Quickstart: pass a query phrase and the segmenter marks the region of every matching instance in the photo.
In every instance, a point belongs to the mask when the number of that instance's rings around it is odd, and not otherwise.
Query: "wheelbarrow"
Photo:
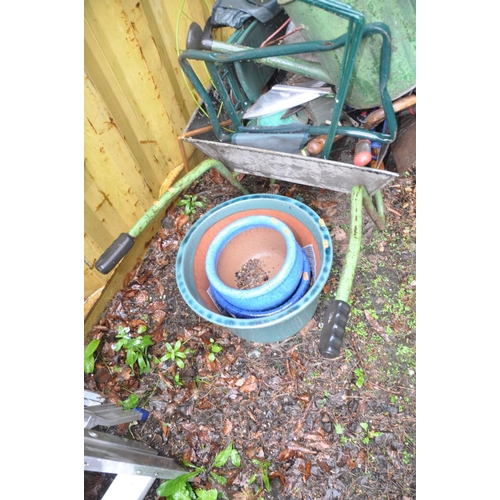
[[[392,96],[388,92],[392,44],[390,27],[380,21],[366,24],[364,15],[345,4],[331,0],[277,0],[287,15],[297,24],[307,28],[302,30],[305,41],[286,45],[260,47],[239,45],[258,30],[262,39],[282,21],[283,17],[267,28],[254,19],[247,27],[248,32],[238,31],[225,43],[212,40],[210,36],[210,19],[204,29],[192,23],[187,39],[186,50],[178,57],[182,68],[203,102],[203,106],[194,113],[181,139],[192,144],[210,157],[219,160],[232,172],[245,173],[347,193],[351,194],[351,218],[350,239],[345,261],[334,300],[329,304],[326,312],[319,347],[320,354],[327,358],[333,358],[339,355],[350,310],[349,300],[361,246],[363,207],[380,231],[385,229],[385,210],[381,192],[398,174],[376,168],[362,167],[329,159],[334,141],[339,137],[346,136],[378,142],[386,146],[395,141],[397,125],[392,99],[400,97],[401,88],[393,87]],[[263,89],[271,73],[268,68],[290,72],[335,85],[335,103],[328,126],[246,126],[244,116],[249,107],[256,102],[257,89]],[[352,75],[358,61],[360,43],[376,36],[381,38],[376,88],[378,102],[372,91],[368,99],[381,103],[380,111],[386,121],[384,129],[380,131],[338,125],[348,95],[355,99],[353,90]],[[306,134],[307,138],[323,136],[324,146],[318,158],[273,150],[269,146],[257,147],[270,135],[284,138],[293,133]],[[189,60],[204,61],[212,80],[212,87],[206,89],[192,68]],[[242,135],[257,137],[255,146],[240,145],[237,140]],[[346,32],[330,39],[331,26],[339,26],[339,17]],[[304,54],[315,54],[319,62],[314,62],[295,57]],[[415,86],[413,81],[403,82],[405,92]],[[252,82],[252,71],[260,75]]]
[[[312,40],[284,46],[254,47],[227,44],[210,40],[209,31],[193,24],[188,35],[187,48],[179,57],[180,64],[203,101],[203,105],[192,116],[180,140],[192,144],[211,158],[193,169],[159,200],[129,232],[121,235],[96,263],[96,268],[101,272],[109,272],[133,245],[134,239],[144,228],[158,211],[208,168],[215,167],[245,195],[247,191],[233,178],[232,173],[244,173],[337,191],[351,195],[351,222],[349,246],[334,300],[329,305],[326,312],[319,347],[320,354],[328,359],[339,356],[350,310],[349,300],[361,246],[363,207],[380,230],[385,230],[385,211],[381,190],[396,178],[398,174],[374,168],[362,167],[329,159],[334,141],[339,135],[377,141],[383,144],[390,144],[396,136],[396,121],[393,104],[387,88],[391,56],[391,37],[389,28],[382,23],[365,24],[363,15],[341,2],[321,0],[293,0],[289,2],[281,1],[288,16],[287,6],[295,2],[310,7],[315,15],[326,13],[331,17],[340,16],[347,24],[347,32],[332,39]],[[262,138],[271,133],[284,137],[291,132],[281,127],[265,127],[248,130],[242,117],[251,104],[258,98],[258,87],[263,88],[274,70],[292,71],[331,83],[337,82],[334,106],[329,126],[306,126],[300,131],[311,137],[325,136],[325,143],[319,158],[234,144],[233,137],[239,134],[253,134]],[[381,36],[380,65],[378,88],[387,125],[383,132],[338,125],[347,94],[361,40],[375,35]],[[327,71],[321,62],[312,64],[291,56],[307,53],[324,53],[338,49],[343,51],[342,62],[339,74]],[[213,79],[213,87],[206,90],[189,64],[190,59],[204,61]],[[246,33],[236,32],[232,40],[253,44],[267,34],[266,29],[252,21],[257,38],[250,40]],[[256,82],[245,81],[245,75],[252,74],[252,64],[256,64],[260,72]],[[277,21],[267,27],[268,31],[276,27]]]

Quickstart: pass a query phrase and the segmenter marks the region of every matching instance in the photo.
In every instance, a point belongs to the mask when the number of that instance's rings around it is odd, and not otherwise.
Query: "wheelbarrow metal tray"
[[[216,159],[225,165],[230,171],[286,181],[350,194],[353,187],[360,185],[364,186],[369,195],[373,195],[399,176],[397,173],[374,169],[369,167],[360,167],[347,163],[275,151],[220,142],[211,132],[189,137],[183,137],[184,141],[191,143],[209,157]],[[200,123],[200,112],[196,110],[186,128],[185,135],[194,130],[205,125],[210,122]]]

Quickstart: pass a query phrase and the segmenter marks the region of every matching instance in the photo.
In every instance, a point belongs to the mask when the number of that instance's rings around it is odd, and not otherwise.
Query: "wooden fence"
[[[193,20],[203,27],[216,0],[84,0],[84,219],[84,299],[87,304],[101,293],[113,274],[103,275],[95,269],[95,262],[121,232],[127,232],[162,193],[162,185],[170,172],[183,174],[181,153],[177,140],[197,105],[178,63],[178,51],[184,49],[188,27]],[[204,158],[200,153],[186,146],[187,153],[192,167]],[[222,31],[214,37],[223,37],[228,35]]]

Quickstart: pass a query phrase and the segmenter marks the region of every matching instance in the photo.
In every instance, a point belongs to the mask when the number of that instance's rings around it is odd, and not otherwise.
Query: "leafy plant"
[[[184,465],[195,470],[181,475],[174,479],[165,481],[157,488],[156,493],[160,496],[166,497],[170,500],[189,500],[193,499],[202,500],[215,500],[218,493],[216,489],[205,490],[199,489],[194,490],[188,481],[207,470],[203,467],[197,467],[183,460]],[[231,441],[226,448],[217,454],[211,467],[223,467],[229,459],[234,466],[238,467],[241,462],[240,456],[237,450],[233,446]],[[226,478],[210,470],[209,476],[211,480],[223,485],[227,482]]]
[[[360,388],[364,385],[365,377],[364,370],[361,368],[356,368],[355,370],[354,368],[354,373],[356,376],[357,377],[355,383],[358,388]]]
[[[119,405],[120,404],[123,406],[124,410],[134,409],[138,406],[139,400],[138,396],[135,394],[131,394],[127,399],[123,401],[119,401]]]
[[[85,349],[84,354],[84,373],[93,373],[95,364],[95,359],[94,354],[96,350],[100,343],[100,339],[93,339],[89,343]]]
[[[198,199],[198,195],[191,195],[185,194],[181,200],[176,204],[183,209],[184,213],[189,216],[191,220],[196,212],[197,208],[203,208],[206,206],[205,199],[201,200]]]
[[[256,459],[252,459],[251,463],[259,468],[262,482],[262,488],[265,487],[268,492],[270,491],[269,470],[270,462],[262,462]],[[251,484],[256,480],[257,476],[255,473],[249,480],[249,484]]]
[[[216,467],[223,467],[230,458],[232,463],[235,467],[239,467],[241,462],[240,456],[237,450],[233,446],[231,441],[227,447],[223,450],[215,457],[213,465]]]
[[[130,328],[119,325],[116,337],[120,339],[113,348],[116,352],[123,348],[126,350],[126,359],[125,363],[132,369],[132,375],[135,375],[134,370],[134,366],[136,362],[139,366],[139,373],[142,375],[145,371],[147,374],[150,370],[150,365],[147,353],[147,348],[154,344],[149,335],[133,337],[130,333]],[[147,326],[141,325],[138,330],[139,334],[147,330]]]
[[[173,479],[164,482],[156,489],[156,493],[160,496],[174,500],[190,500],[191,498],[190,493],[193,492],[192,488],[188,481],[203,472],[205,468],[195,467],[194,471],[182,474]]]
[[[223,348],[216,343],[215,342],[213,338],[210,338],[210,350],[208,358],[210,362],[214,362],[215,360],[216,354],[221,351],[222,351]]]
[[[360,425],[364,431],[365,433],[364,437],[363,437],[362,441],[364,444],[368,444],[370,439],[372,439],[380,435],[382,433],[378,432],[372,431],[369,430],[369,426],[367,422],[361,422]]]
[[[174,376],[174,383],[179,386],[183,386],[183,382],[180,379],[180,375],[177,371]]]
[[[191,351],[188,349],[181,351],[182,344],[180,340],[177,340],[174,346],[170,343],[166,343],[166,348],[167,352],[165,354],[159,361],[164,361],[171,360],[176,363],[177,366],[182,369],[185,365],[184,361],[183,361],[186,357]]]

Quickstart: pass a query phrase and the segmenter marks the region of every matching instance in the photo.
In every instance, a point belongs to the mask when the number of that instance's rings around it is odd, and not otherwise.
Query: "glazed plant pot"
[[[261,311],[274,308],[286,302],[294,293],[301,279],[303,270],[303,253],[289,227],[277,218],[260,215],[245,217],[235,221],[222,230],[214,239],[209,248],[206,258],[206,272],[210,285],[210,291],[225,303],[240,310]],[[238,277],[253,266],[254,280],[263,284],[246,288],[238,286]],[[251,284],[250,277],[242,285]],[[257,266],[259,271],[254,271]],[[232,312],[226,307],[227,312]]]
[[[296,200],[282,196],[267,194],[256,194],[238,197],[216,206],[199,219],[188,231],[179,248],[176,263],[176,278],[180,293],[190,308],[203,319],[228,329],[234,334],[246,340],[257,342],[275,342],[292,336],[299,332],[313,316],[318,304],[320,294],[329,276],[333,259],[332,243],[328,229],[320,217],[306,205]],[[205,267],[208,250],[217,235],[233,222],[246,217],[258,215],[274,217],[288,226],[292,232],[297,243],[307,254],[312,263],[311,272],[311,282],[303,296],[288,308],[263,317],[237,318],[221,313],[210,296],[209,290],[210,284]]]
[[[274,308],[262,310],[250,310],[247,308],[239,308],[228,302],[213,289],[210,290],[215,301],[220,308],[236,318],[256,318],[269,316],[283,311],[290,307],[303,297],[311,283],[311,271],[309,261],[304,252],[300,248],[300,253],[302,257],[303,267],[299,283],[296,289],[290,297],[285,302]]]

